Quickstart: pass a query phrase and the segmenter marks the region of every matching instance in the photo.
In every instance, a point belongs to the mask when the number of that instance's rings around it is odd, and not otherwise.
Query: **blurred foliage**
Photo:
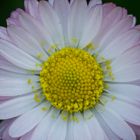
[[[17,8],[23,8],[23,4],[24,0],[12,0],[6,1],[8,0],[3,0],[0,5],[0,24],[1,26],[5,26],[6,24],[6,20],[10,15],[11,12]],[[139,12],[140,13],[139,9],[140,1],[138,0],[133,0],[135,1],[129,0],[103,0],[103,2],[113,2],[120,6],[125,7],[127,9],[128,9],[129,14],[132,14],[137,17],[137,23],[140,23],[140,16]]]

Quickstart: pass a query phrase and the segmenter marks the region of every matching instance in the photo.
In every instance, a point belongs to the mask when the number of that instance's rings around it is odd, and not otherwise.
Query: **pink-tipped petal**
[[[36,0],[24,0],[25,10],[27,12],[31,15],[36,18],[38,17],[38,1]]]

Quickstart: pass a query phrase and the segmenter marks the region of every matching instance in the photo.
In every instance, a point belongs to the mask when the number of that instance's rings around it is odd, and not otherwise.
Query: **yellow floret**
[[[95,58],[87,52],[83,50],[76,48],[72,48],[69,47],[62,49],[59,51],[54,53],[49,57],[47,61],[45,61],[42,67],[42,69],[40,73],[40,83],[43,90],[43,93],[48,101],[56,108],[71,113],[87,110],[94,107],[98,102],[100,97],[102,94],[104,86],[103,77],[103,72],[99,64],[97,63]]]

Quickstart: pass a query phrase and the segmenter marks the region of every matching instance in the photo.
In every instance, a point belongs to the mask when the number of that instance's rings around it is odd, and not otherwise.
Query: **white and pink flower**
[[[4,121],[0,124],[0,138],[3,140],[136,140],[136,135],[140,135],[140,58],[140,27],[136,25],[136,18],[128,14],[126,9],[119,7],[112,3],[102,4],[102,0],[91,0],[88,5],[85,0],[71,0],[69,3],[68,0],[51,0],[48,2],[44,0],[39,1],[35,0],[25,0],[25,10],[18,9],[12,13],[10,18],[7,19],[7,28],[0,27],[0,120]],[[87,75],[91,72],[87,67],[84,72],[83,67],[89,66],[95,71],[97,70],[97,65],[101,67],[102,73],[97,76],[94,72],[90,80]],[[64,54],[72,63],[63,59],[63,63],[58,66],[57,62],[53,59],[57,56],[56,60],[61,56],[59,53]],[[85,78],[85,87],[79,88],[81,85],[75,82],[79,73],[82,74],[80,82]],[[103,87],[103,89],[96,91],[92,90],[88,97],[85,92],[92,86]],[[91,55],[97,63],[84,65],[86,60],[93,61]],[[71,54],[73,56],[70,60],[68,48],[73,49],[75,54]],[[71,87],[76,83],[78,90],[73,93]],[[52,89],[56,91],[59,86],[66,88],[57,92],[51,93]],[[52,61],[53,68],[48,77],[49,65]],[[65,102],[63,96],[74,100],[75,101],[68,100],[67,105],[63,104]],[[70,71],[63,82],[63,70],[66,73]],[[43,80],[40,78],[41,72],[46,73]],[[91,95],[95,96],[94,101],[90,99]],[[73,71],[73,67],[77,68],[78,72]],[[64,69],[59,72],[58,73],[58,67]],[[88,106],[95,101],[96,105]],[[58,85],[52,84],[54,79]],[[82,54],[87,53],[87,59]],[[94,78],[95,85],[91,82]],[[71,92],[68,96],[65,92]],[[72,81],[68,81],[72,76]],[[103,75],[103,79],[99,77]],[[84,91],[84,95],[80,92]],[[81,104],[81,97],[83,100]],[[99,80],[100,84],[96,81]],[[68,82],[67,85],[64,81]]]

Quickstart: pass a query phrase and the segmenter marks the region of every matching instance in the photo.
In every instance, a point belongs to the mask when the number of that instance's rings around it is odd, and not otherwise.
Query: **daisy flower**
[[[43,0],[39,1],[35,0],[25,0],[25,10],[19,9],[13,12],[7,20],[7,28],[0,27],[0,120],[4,120],[0,125],[0,136],[2,140],[136,140],[136,135],[140,135],[140,85],[140,27],[136,25],[135,17],[128,15],[126,9],[119,7],[112,3],[102,4],[102,0],[92,0],[87,4],[86,0],[54,0],[47,1]]]

